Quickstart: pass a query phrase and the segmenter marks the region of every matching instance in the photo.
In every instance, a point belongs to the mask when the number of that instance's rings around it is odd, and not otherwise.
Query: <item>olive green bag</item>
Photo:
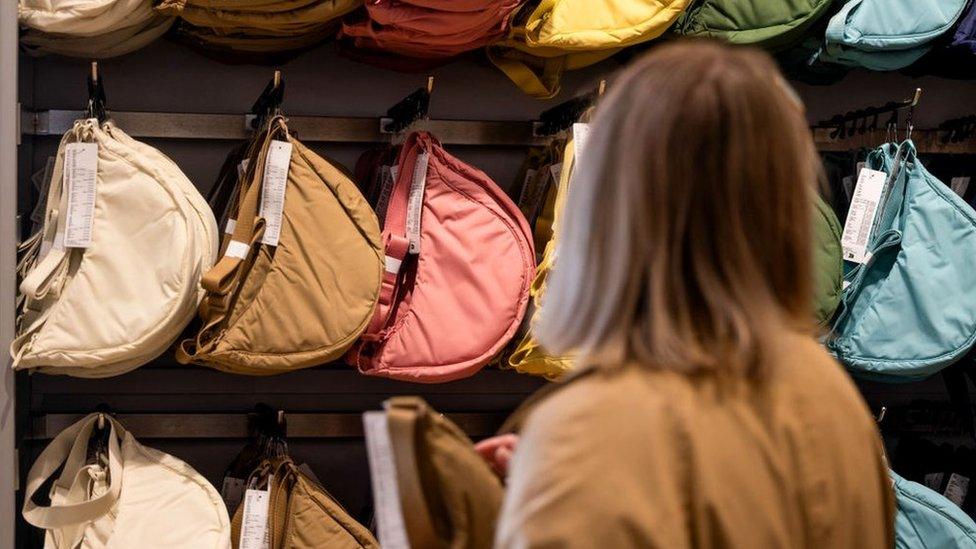
[[[814,280],[815,286],[814,303],[815,319],[820,326],[828,325],[839,303],[842,291],[843,275],[843,257],[841,243],[843,229],[833,210],[819,195],[815,200],[813,243],[814,261]]]
[[[696,37],[720,39],[733,43],[758,45],[771,49],[784,49],[800,41],[808,29],[828,12],[834,0],[795,0],[787,2],[780,0],[697,0],[679,19],[674,28],[677,34]]]

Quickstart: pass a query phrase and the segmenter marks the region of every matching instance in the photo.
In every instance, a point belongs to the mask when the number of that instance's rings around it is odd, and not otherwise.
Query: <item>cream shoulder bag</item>
[[[45,529],[45,549],[129,549],[134,548],[230,549],[230,525],[226,509],[215,489],[187,464],[167,454],[143,446],[114,419],[100,414],[91,414],[60,433],[39,456],[28,473],[23,512],[24,519],[33,526]],[[41,489],[57,474],[48,493],[50,503],[43,506],[37,502]],[[101,444],[95,444],[95,452],[89,452],[92,436],[99,437]]]
[[[52,178],[43,227],[24,263],[17,335],[11,346],[14,368],[35,368],[45,372],[90,377],[105,377],[130,371],[164,352],[193,317],[202,294],[198,286],[202,273],[212,265],[217,251],[217,226],[206,202],[172,161],[156,150],[132,139],[110,123],[100,126],[93,120],[78,121],[62,140]],[[86,192],[92,204],[88,247],[75,247],[77,232],[86,229],[69,218],[70,210],[85,212],[78,202]],[[84,142],[97,147],[94,161],[81,162],[71,145]]]

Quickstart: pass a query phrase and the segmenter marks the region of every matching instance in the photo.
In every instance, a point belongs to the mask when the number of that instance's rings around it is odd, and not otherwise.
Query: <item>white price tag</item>
[[[226,222],[225,228],[224,232],[232,236],[236,228],[236,219],[230,218]]]
[[[64,184],[68,193],[68,201],[65,222],[65,231],[64,246],[74,248],[86,248],[91,246],[96,194],[97,160],[98,145],[94,143],[70,143],[65,147],[64,166]]]
[[[424,152],[419,154],[414,168],[412,181],[409,195],[406,224],[409,253],[420,254],[421,221],[429,160],[429,154]]]
[[[377,532],[381,546],[385,549],[410,549],[400,499],[395,458],[389,432],[387,415],[383,412],[368,412],[363,415],[364,428],[366,437],[367,456],[374,499]]]
[[[279,242],[290,159],[292,151],[292,143],[273,139],[269,146],[262,184],[261,204],[259,216],[265,219],[265,228],[262,240],[263,245],[277,246]]]
[[[238,178],[243,178],[246,173],[249,162],[249,158],[246,158],[240,162],[237,167]]]
[[[268,535],[268,521],[269,491],[249,489],[245,491],[244,500],[243,518],[241,528],[239,549],[268,549],[270,545]]]
[[[574,161],[576,166],[582,165],[580,163],[583,158],[583,154],[585,150],[585,146],[588,140],[590,128],[590,125],[586,123],[574,123],[572,127],[574,148]]]
[[[245,480],[232,477],[224,477],[221,489],[221,496],[227,508],[232,512],[239,506],[244,497]]]
[[[844,228],[842,239],[842,246],[845,260],[857,263],[864,263],[869,259],[870,255],[867,250],[874,222],[882,196],[888,175],[883,172],[865,168],[859,173]]]
[[[946,488],[943,495],[952,502],[961,507],[967,495],[970,479],[967,477],[954,473],[952,473],[949,478]]]
[[[971,177],[956,177],[951,179],[950,186],[953,191],[959,196],[962,197],[966,194],[970,181]]]
[[[550,174],[554,183],[558,185],[561,177],[562,167],[562,162],[558,163],[550,165]]]
[[[924,485],[930,489],[937,492],[940,491],[944,473],[931,473],[925,475],[923,481]]]

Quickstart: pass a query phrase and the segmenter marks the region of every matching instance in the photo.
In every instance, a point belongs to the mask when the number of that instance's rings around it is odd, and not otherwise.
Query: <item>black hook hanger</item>
[[[272,78],[265,87],[251,108],[251,114],[255,116],[251,122],[252,129],[259,129],[272,117],[281,113],[284,95],[285,84],[280,70],[275,70]]]
[[[381,134],[396,134],[401,133],[417,121],[428,117],[434,82],[434,76],[429,76],[425,87],[419,88],[387,110],[386,115],[380,119]]]
[[[970,115],[945,121],[939,125],[938,130],[945,133],[939,138],[942,143],[958,143],[966,140],[976,135],[976,115]]]
[[[533,134],[538,137],[550,136],[559,133],[568,129],[581,118],[584,113],[603,95],[606,87],[606,81],[602,80],[597,89],[559,104],[544,111],[539,115],[539,119],[533,124]]]
[[[104,89],[104,77],[99,74],[98,65],[97,61],[92,61],[90,73],[87,79],[88,101],[86,109],[86,118],[96,118],[100,123],[105,122],[107,118],[106,103],[106,97]]]
[[[850,137],[877,129],[878,116],[885,114],[892,114],[886,127],[891,134],[893,122],[897,131],[898,112],[902,110],[908,110],[907,123],[907,133],[910,138],[914,111],[919,103],[923,90],[917,87],[912,96],[902,102],[889,102],[881,106],[864,108],[836,115],[815,125],[815,128],[826,128],[832,130],[828,137],[832,139]],[[870,124],[866,121],[871,120]]]

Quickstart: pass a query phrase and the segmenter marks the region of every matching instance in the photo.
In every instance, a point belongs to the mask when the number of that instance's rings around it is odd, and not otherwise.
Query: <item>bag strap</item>
[[[403,146],[398,164],[398,173],[387,207],[383,233],[385,252],[384,269],[378,302],[371,320],[362,338],[366,342],[381,340],[384,336],[401,287],[400,274],[402,266],[409,253],[409,241],[407,235],[407,213],[411,188],[413,183],[420,153],[431,150],[433,142],[428,134],[414,133],[409,136]]]
[[[250,249],[250,243],[254,240],[261,187],[261,182],[273,131],[282,128],[287,133],[282,117],[277,117],[270,122],[262,143],[256,166],[248,167],[250,183],[241,201],[235,228],[224,255],[203,277],[201,283],[206,291],[213,294],[225,295],[230,291],[231,285],[238,270]]]
[[[424,495],[418,467],[416,439],[419,435],[417,426],[419,418],[430,412],[427,404],[417,397],[394,397],[385,402],[389,433],[392,444],[399,490],[401,507],[408,538],[412,547],[436,548],[444,546],[436,533],[428,505]]]
[[[566,65],[566,55],[547,58],[535,57],[515,49],[493,46],[486,49],[489,60],[526,94],[536,99],[551,99],[560,93],[561,86],[560,81]],[[526,58],[530,58],[535,63],[542,65],[541,76],[529,66]]]
[[[119,438],[126,432],[117,421],[106,415],[96,413],[88,416],[61,432],[36,459],[28,474],[22,515],[26,521],[36,527],[46,529],[59,529],[74,524],[92,521],[108,513],[118,500],[121,490],[123,467]],[[39,506],[33,501],[38,491],[58,469],[65,466],[61,481],[70,472],[70,478],[85,465],[87,445],[99,417],[103,417],[109,429],[108,458],[108,489],[100,496],[78,503],[56,506]]]
[[[291,459],[283,459],[273,471],[273,481],[269,487],[270,493],[268,524],[268,528],[270,544],[270,549],[286,549],[284,527],[291,514],[289,510],[294,490],[298,477],[297,468]]]

